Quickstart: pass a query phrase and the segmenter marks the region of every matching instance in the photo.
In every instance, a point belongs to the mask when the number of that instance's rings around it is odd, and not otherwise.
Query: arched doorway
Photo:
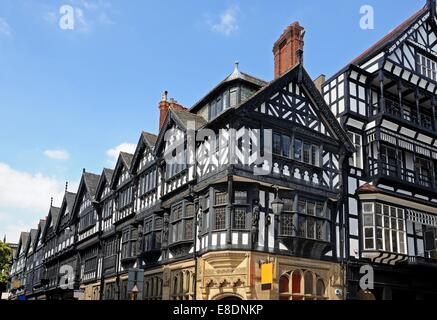
[[[217,296],[214,300],[227,301],[239,301],[244,300],[241,297],[233,294],[225,294]]]

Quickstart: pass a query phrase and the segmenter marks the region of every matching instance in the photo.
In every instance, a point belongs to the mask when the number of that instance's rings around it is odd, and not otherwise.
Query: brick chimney
[[[159,129],[161,129],[164,123],[168,113],[169,108],[172,108],[183,111],[186,111],[187,109],[181,105],[176,101],[172,98],[168,102],[167,100],[168,96],[168,92],[164,91],[162,98],[159,104],[160,115],[159,124]]]
[[[280,37],[275,43],[273,49],[275,66],[274,67],[274,73],[275,79],[280,77],[293,67],[300,62],[299,51],[303,52],[304,44],[304,36],[305,32],[303,27],[300,26],[299,22],[295,22],[289,26],[285,29],[283,33]]]

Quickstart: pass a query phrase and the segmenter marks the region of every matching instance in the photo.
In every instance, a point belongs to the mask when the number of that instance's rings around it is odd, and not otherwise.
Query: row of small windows
[[[142,176],[141,177],[139,183],[139,195],[141,196],[150,191],[156,188],[156,171],[154,170]]]
[[[320,166],[320,153],[321,147],[317,145],[312,144],[301,139],[291,137],[287,135],[275,133],[273,135],[273,143],[272,150],[273,154],[292,159],[309,164],[316,166]]]
[[[79,232],[90,227],[91,226],[95,225],[97,221],[97,214],[95,210],[92,211],[87,213],[80,217],[79,228]]]
[[[131,204],[132,200],[132,186],[131,186],[121,191],[117,198],[117,208],[120,209],[121,209]]]
[[[307,300],[324,299],[328,298],[325,295],[326,287],[323,279],[314,273],[310,271],[293,270],[286,273],[281,276],[279,282],[279,288],[280,300]]]
[[[106,201],[103,206],[102,211],[102,215],[104,220],[105,219],[111,217],[112,217],[113,213],[113,200],[111,199],[107,201]]]

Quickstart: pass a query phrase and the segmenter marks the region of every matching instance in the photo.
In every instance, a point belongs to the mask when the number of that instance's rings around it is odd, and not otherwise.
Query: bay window
[[[376,203],[363,203],[362,207],[363,227],[363,234],[364,250],[378,250],[388,252],[403,254],[407,254],[406,243],[406,231],[405,214],[404,209],[388,205]]]
[[[133,258],[137,255],[136,248],[136,243],[138,236],[138,232],[137,228],[129,227],[122,231],[122,239],[121,258],[124,259]]]

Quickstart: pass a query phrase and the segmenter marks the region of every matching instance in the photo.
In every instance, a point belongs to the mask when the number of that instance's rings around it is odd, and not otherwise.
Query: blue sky
[[[66,180],[70,182],[70,192],[77,186],[83,167],[92,172],[100,173],[103,167],[111,167],[119,150],[130,150],[138,140],[141,130],[157,133],[158,119],[158,102],[164,89],[184,106],[189,107],[232,71],[234,61],[239,60],[241,70],[269,81],[273,75],[272,45],[286,26],[297,20],[306,28],[305,65],[311,76],[315,78],[321,73],[330,76],[424,5],[426,0],[397,1],[393,0],[306,0],[245,0],[172,0],[149,1],[141,0],[0,0],[0,236],[7,234],[9,241],[18,241],[19,231],[35,227],[38,220],[47,214],[51,196],[55,196],[55,204],[59,205]],[[73,30],[64,30],[59,27],[60,7],[69,4],[75,11],[75,26]],[[360,26],[360,7],[364,5],[372,5],[375,13],[375,29],[363,31]]]

